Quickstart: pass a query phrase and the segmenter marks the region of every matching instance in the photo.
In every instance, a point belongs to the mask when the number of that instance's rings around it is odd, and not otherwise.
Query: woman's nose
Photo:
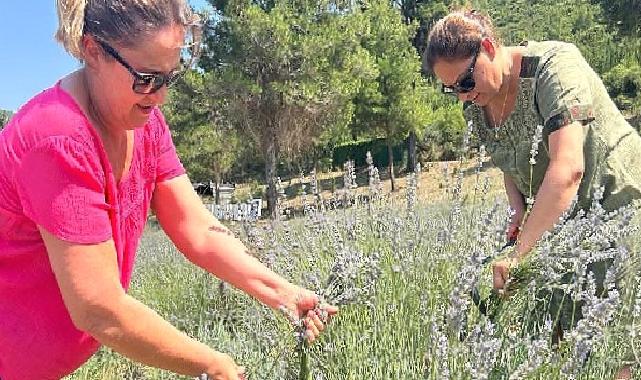
[[[160,105],[164,104],[168,93],[168,89],[166,85],[163,85],[162,87],[155,92],[151,94],[148,94],[147,97],[151,99],[154,104]]]

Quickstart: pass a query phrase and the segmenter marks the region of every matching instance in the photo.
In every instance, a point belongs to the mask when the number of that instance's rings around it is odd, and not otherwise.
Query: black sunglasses
[[[106,52],[115,59],[133,75],[134,79],[132,90],[138,94],[151,94],[157,92],[164,84],[168,87],[173,84],[183,71],[177,70],[169,74],[153,73],[142,73],[137,71],[121,57],[115,49],[103,41],[97,40],[97,41]]]
[[[470,65],[458,78],[456,82],[452,85],[448,85],[442,84],[442,92],[448,94],[453,94],[468,93],[475,89],[476,83],[473,77],[476,62],[481,50],[480,45],[479,45],[474,54]]]

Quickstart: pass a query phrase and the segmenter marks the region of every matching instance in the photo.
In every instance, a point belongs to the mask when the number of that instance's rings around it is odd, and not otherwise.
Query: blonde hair
[[[59,24],[55,37],[63,46],[68,53],[81,60],[83,59],[82,46],[83,35],[89,34],[104,42],[114,42],[127,47],[133,47],[143,39],[164,27],[172,25],[180,25],[191,28],[189,31],[192,36],[200,35],[200,25],[198,15],[194,14],[186,0],[56,0],[57,13]],[[199,45],[199,41],[194,41],[194,45]]]
[[[81,43],[84,27],[84,16],[86,0],[56,0],[56,5],[59,24],[58,29],[55,35],[56,40],[62,44],[67,52],[73,56],[80,59],[82,58],[81,47]]]
[[[469,9],[462,9],[450,13],[435,23],[431,29],[427,41],[427,45],[424,55],[424,65],[426,70],[432,70],[434,63],[439,59],[452,60],[470,58],[478,48],[483,38],[489,38],[500,44],[500,41],[492,22],[491,18],[487,15],[475,10]]]

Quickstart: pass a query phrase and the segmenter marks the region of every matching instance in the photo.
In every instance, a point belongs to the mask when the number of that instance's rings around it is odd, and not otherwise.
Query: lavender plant
[[[590,210],[565,215],[552,233],[546,234],[524,264],[515,271],[509,296],[491,292],[490,260],[503,254],[504,232],[509,216],[504,198],[487,201],[486,180],[479,177],[484,160],[479,157],[471,177],[460,167],[445,191],[452,196],[444,203],[428,202],[412,193],[401,199],[382,197],[364,207],[332,207],[276,223],[230,224],[260,261],[288,279],[316,291],[324,302],[343,306],[318,343],[306,346],[300,320],[274,313],[243,294],[186,263],[167,238],[153,228],[145,234],[131,292],[183,331],[233,356],[255,380],[436,379],[562,379],[570,377],[586,380],[609,378],[625,356],[622,347],[632,347],[632,362],[640,351],[639,342],[641,307],[641,281],[634,277],[638,248],[627,249],[629,240],[641,246],[634,222],[634,206],[609,213],[604,211],[597,200]],[[134,364],[105,349],[71,379],[176,379],[175,375]],[[560,315],[550,307],[553,295],[576,307],[584,319],[565,328],[563,341],[554,341]],[[345,168],[347,189],[353,195],[354,167]],[[471,182],[481,197],[467,197],[462,184]],[[485,304],[485,315],[472,298],[475,288]],[[598,275],[595,264],[608,261],[607,270]],[[620,282],[631,277],[632,287],[619,288]],[[449,167],[442,163],[448,182],[451,178]],[[309,192],[316,193],[312,179]],[[407,219],[408,209],[415,215]]]

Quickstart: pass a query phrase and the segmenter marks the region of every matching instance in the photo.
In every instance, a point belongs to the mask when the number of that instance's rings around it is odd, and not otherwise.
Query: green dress
[[[603,207],[610,212],[637,199],[641,199],[641,137],[624,118],[610,98],[601,80],[588,64],[574,45],[569,43],[550,41],[527,43],[522,66],[519,92],[514,110],[505,123],[497,128],[488,125],[481,107],[469,104],[465,109],[465,118],[473,122],[480,144],[484,144],[494,164],[512,179],[525,198],[534,197],[542,184],[549,161],[548,135],[572,121],[580,121],[583,125],[584,174],[579,188],[577,209],[589,209],[595,186],[604,187]],[[542,139],[531,175],[530,152],[532,141],[538,124],[544,126]]]
[[[543,181],[549,162],[549,135],[571,122],[578,121],[583,125],[584,174],[578,190],[577,210],[590,208],[595,187],[604,187],[602,206],[608,211],[612,211],[637,199],[641,199],[641,137],[627,122],[610,98],[601,80],[585,60],[578,49],[569,42],[527,42],[521,69],[519,91],[514,111],[502,126],[496,127],[487,124],[482,107],[467,103],[464,113],[467,120],[472,121],[477,142],[484,145],[494,164],[512,179],[524,198],[535,197]],[[565,330],[570,329],[580,316],[580,306],[567,301],[562,292],[555,290],[548,311],[553,315],[560,311],[560,325]],[[542,138],[534,166],[530,164],[530,151],[536,128],[543,125]],[[608,263],[601,262],[591,266],[597,280],[602,280]]]

